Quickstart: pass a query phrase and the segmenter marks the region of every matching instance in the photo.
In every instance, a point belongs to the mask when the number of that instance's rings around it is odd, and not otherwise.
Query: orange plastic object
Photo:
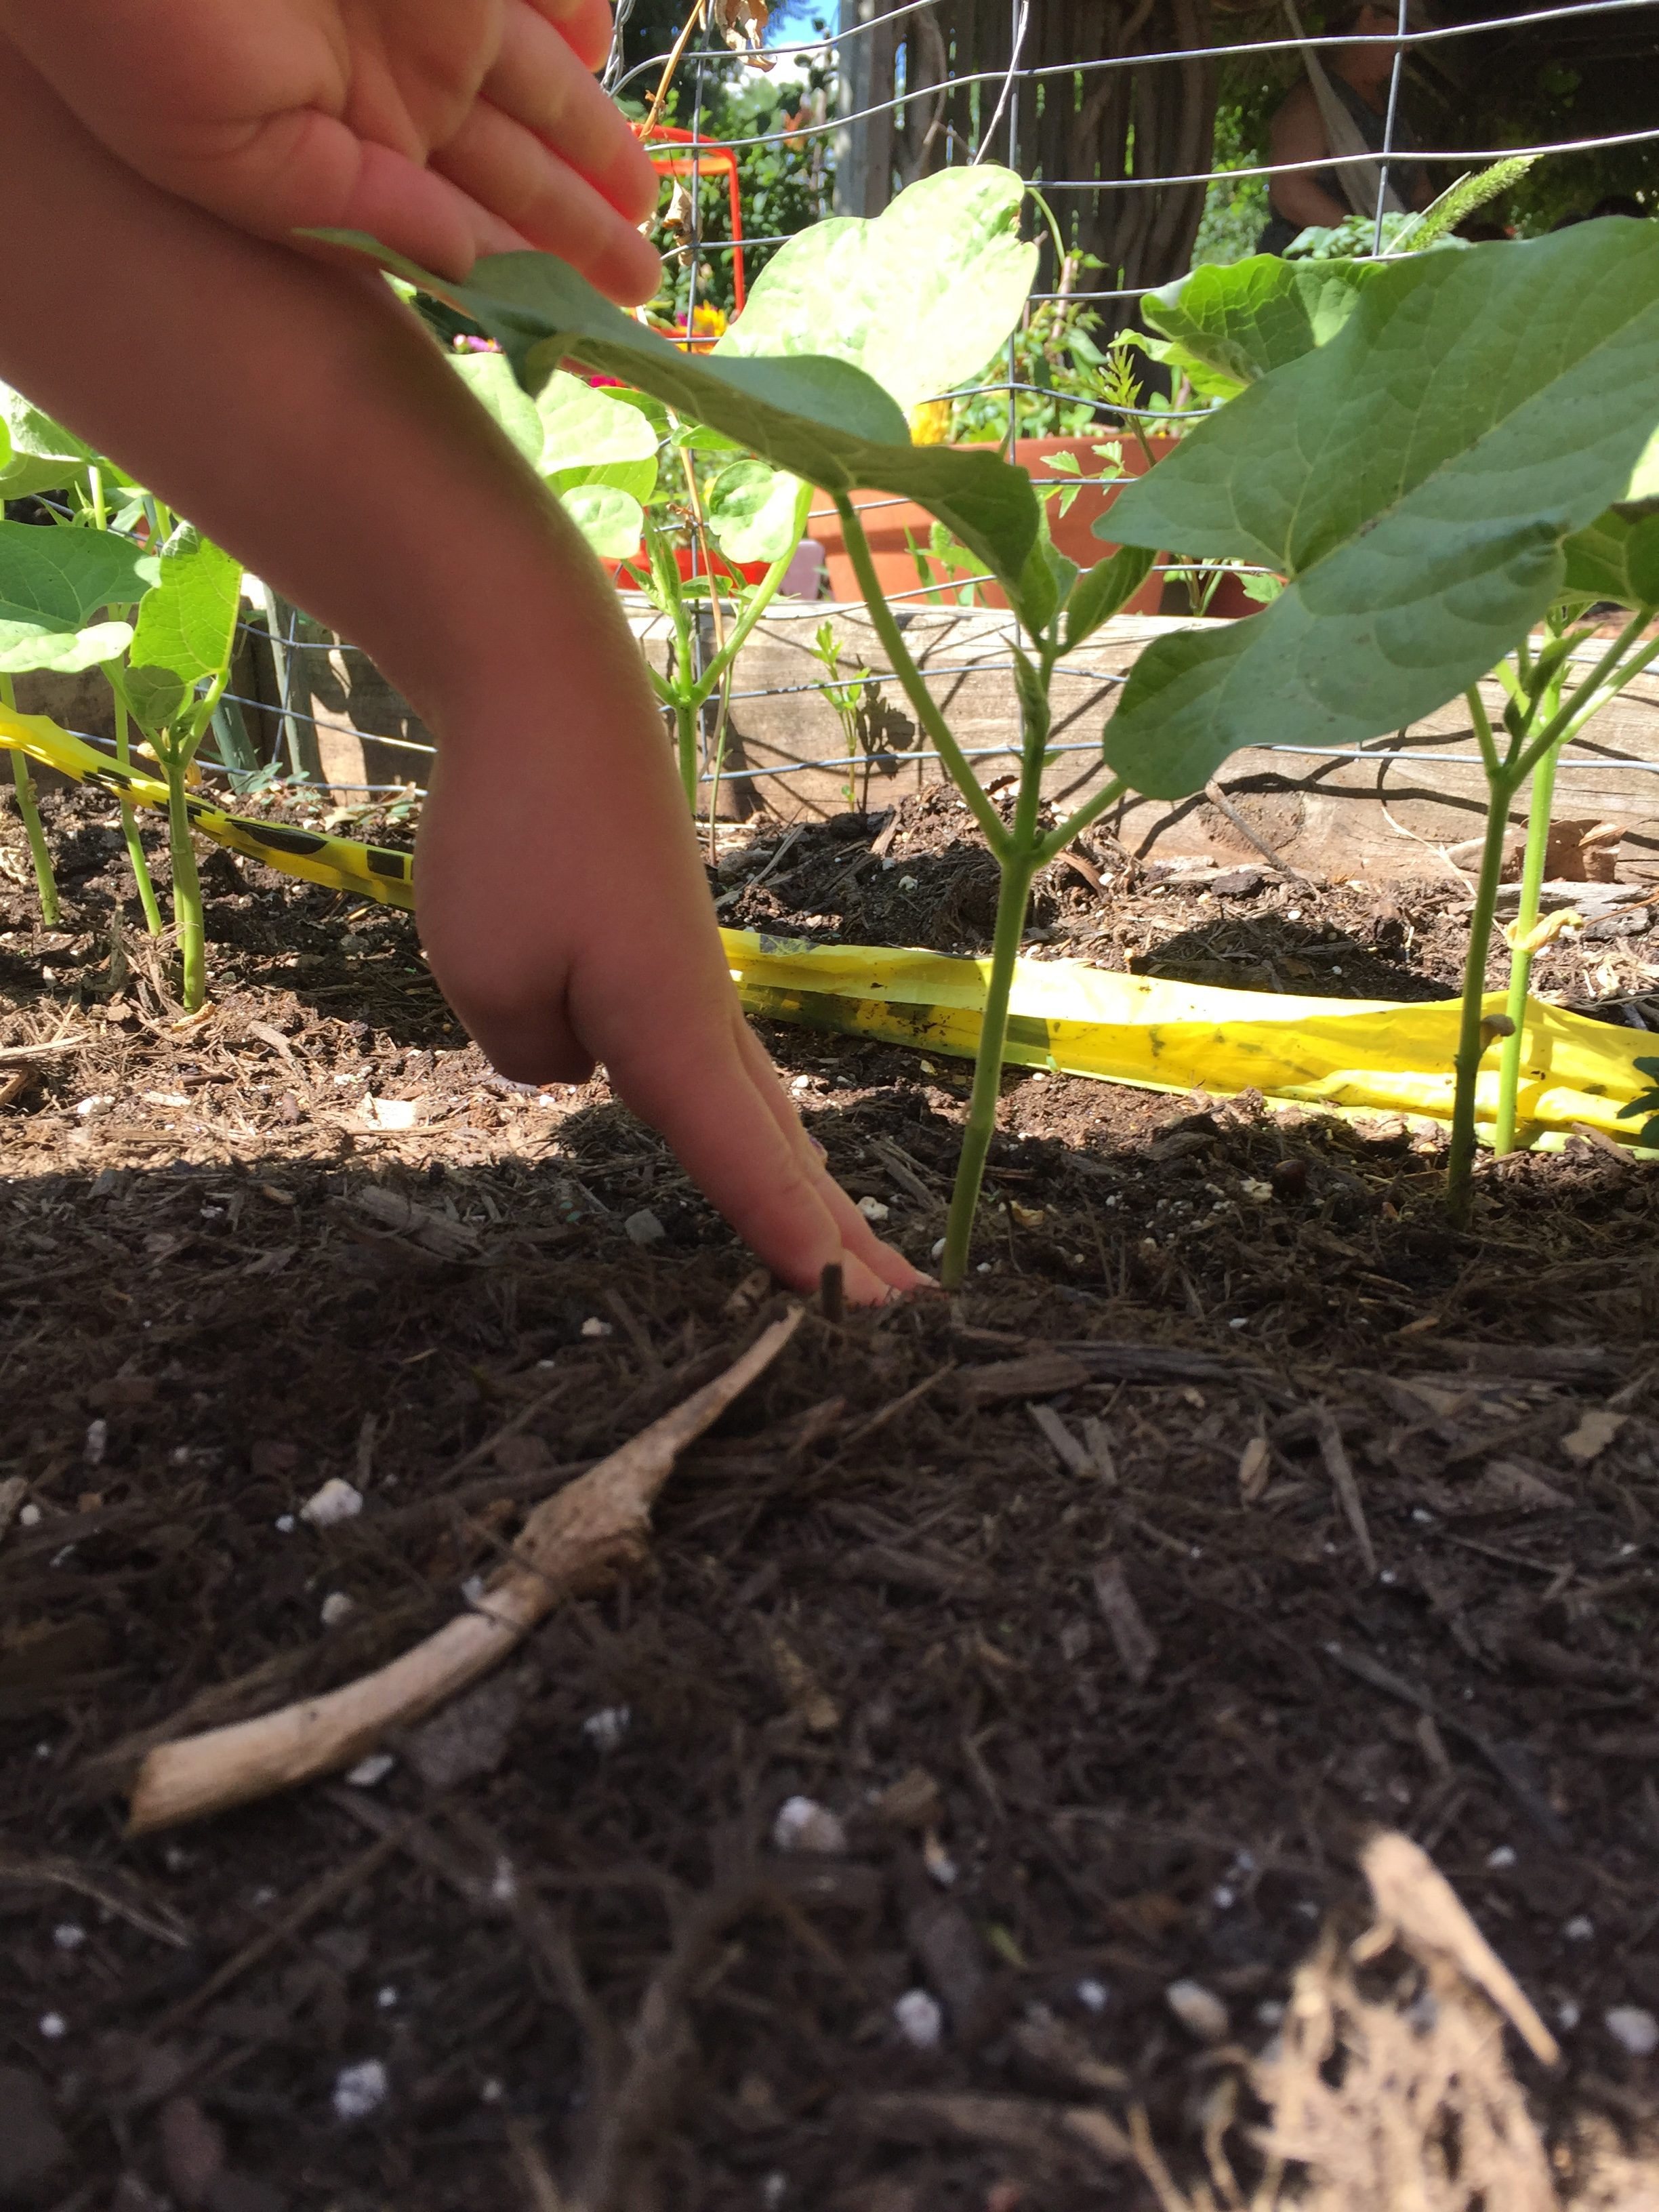
[[[695,140],[690,132],[659,124],[646,143],[646,150],[659,173],[677,176],[725,175],[727,179],[732,253],[734,311],[740,313],[745,302],[745,279],[738,166],[735,152],[729,147]],[[684,154],[662,150],[665,148],[695,146],[695,152]],[[689,340],[694,334],[690,325],[683,335]]]

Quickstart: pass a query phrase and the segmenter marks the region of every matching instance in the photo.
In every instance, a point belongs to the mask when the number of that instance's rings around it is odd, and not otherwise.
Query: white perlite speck
[[[384,2102],[388,2093],[388,2080],[383,2063],[372,2059],[343,2069],[337,2076],[331,2097],[336,2118],[349,2124],[367,2118]]]
[[[1640,2059],[1650,2057],[1659,2046],[1659,2021],[1651,2012],[1637,2006],[1621,2006],[1610,2008],[1603,2015],[1607,2030],[1627,2053]]]
[[[941,2008],[929,1992],[915,1987],[897,1998],[893,2008],[894,2018],[902,2037],[912,2047],[920,2050],[933,2050],[938,2047],[942,2038],[943,2017]]]
[[[389,1774],[396,1764],[395,1756],[386,1752],[369,1754],[347,1771],[344,1779],[351,1786],[362,1789],[373,1789]]]
[[[335,1476],[323,1484],[300,1510],[300,1517],[316,1528],[325,1528],[357,1516],[362,1510],[363,1501],[362,1493],[351,1483]]]
[[[582,1733],[599,1752],[606,1753],[615,1751],[626,1739],[631,1723],[631,1710],[626,1705],[599,1710],[582,1722]]]
[[[804,1796],[794,1796],[786,1800],[776,1815],[773,1830],[773,1844],[780,1851],[815,1853],[828,1856],[845,1855],[848,1841],[842,1821],[830,1808]]]

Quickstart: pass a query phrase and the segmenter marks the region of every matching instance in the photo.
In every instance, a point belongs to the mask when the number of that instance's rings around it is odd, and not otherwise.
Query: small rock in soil
[[[511,1735],[523,1709],[523,1692],[517,1679],[504,1674],[484,1683],[416,1729],[408,1746],[408,1758],[422,1782],[432,1790],[445,1790],[495,1771],[505,1756]]]
[[[844,1856],[848,1846],[843,1823],[830,1809],[802,1795],[789,1797],[780,1809],[773,1826],[773,1843],[780,1851],[814,1853],[824,1856]]]
[[[1621,2006],[1610,2008],[1604,2016],[1605,2025],[1615,2041],[1631,2056],[1639,2058],[1650,2057],[1659,2047],[1659,2021],[1646,2008],[1632,2006]]]
[[[301,1509],[301,1517],[319,1529],[333,1526],[360,1513],[363,1504],[362,1495],[351,1483],[336,1476],[322,1485]]]
[[[335,2115],[342,2123],[351,2124],[368,2118],[384,2103],[388,2093],[388,2079],[383,2063],[371,2059],[343,2069],[337,2077],[331,2099]]]
[[[666,1231],[659,1217],[648,1208],[641,1208],[627,1217],[623,1224],[624,1233],[634,1244],[641,1248],[652,1246],[664,1240]]]
[[[893,2009],[895,2021],[904,2040],[916,2050],[930,2051],[939,2048],[943,2031],[943,2012],[936,2000],[926,1990],[911,1989],[896,2001]]]
[[[225,2166],[226,2148],[222,2130],[208,2118],[194,2098],[181,2095],[170,2098],[162,2107],[159,2123],[162,2161],[170,2190],[181,2204],[191,2209],[205,2205],[210,2189]]]
[[[68,2157],[69,2147],[47,2089],[38,2075],[22,2068],[0,2067],[0,2112],[5,2122],[0,2129],[0,2204],[25,2205],[36,2202]]]
[[[1182,1979],[1171,1984],[1165,1991],[1166,2002],[1177,2020],[1196,2039],[1206,2043],[1218,2043],[1227,2035],[1230,2022],[1226,2008],[1214,1994],[1196,1981]]]

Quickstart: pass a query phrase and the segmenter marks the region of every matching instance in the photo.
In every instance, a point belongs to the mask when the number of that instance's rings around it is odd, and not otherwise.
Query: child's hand
[[[589,73],[604,60],[611,25],[605,0],[0,0],[0,26],[97,138],[141,175],[249,232],[278,240],[312,226],[362,228],[442,275],[464,277],[477,254],[533,246],[556,253],[623,305],[649,299],[661,280],[658,256],[635,228],[655,207],[657,178],[625,121]]]
[[[815,1287],[826,1264],[841,1263],[849,1300],[870,1304],[926,1279],[876,1233],[835,1182],[739,1008],[715,930],[693,829],[670,750],[608,584],[592,578],[574,544],[561,588],[549,589],[539,625],[543,648],[521,680],[502,662],[453,693],[422,823],[416,878],[421,934],[434,975],[456,1012],[499,1070],[517,1080],[580,1082],[601,1062],[616,1093],[663,1134],[691,1177],[755,1251],[794,1288]]]

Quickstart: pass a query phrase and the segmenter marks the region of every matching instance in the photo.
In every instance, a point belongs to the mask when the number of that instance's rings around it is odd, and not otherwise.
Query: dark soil
[[[1356,1848],[1379,1822],[1424,1843],[1564,2042],[1556,2075],[1517,2062],[1566,2179],[1588,2128],[1655,2152],[1659,2073],[1608,2033],[1609,2008],[1659,2009],[1656,1520],[1659,1500],[1659,1177],[1584,1143],[1483,1169],[1475,1231],[1455,1236],[1439,1212],[1440,1141],[1391,1124],[1011,1074],[970,1293],[805,1328],[669,1483],[648,1573],[551,1618],[511,1668],[404,1741],[378,1780],[309,1788],[169,1838],[124,1840],[120,1791],[143,1746],[350,1679],[442,1622],[535,1500],[705,1380],[781,1304],[653,1138],[594,1085],[538,1097],[492,1079],[426,980],[410,921],[217,856],[208,864],[212,1013],[182,1024],[100,801],[47,800],[65,890],[65,927],[40,931],[13,817],[0,826],[0,1047],[61,1040],[58,1054],[0,1066],[0,2203],[452,2212],[576,2202],[630,2212],[1060,2212],[1155,2203],[1120,2137],[1137,2105],[1177,2175],[1202,2177],[1206,2117],[1265,2043],[1321,1923],[1364,1925]],[[1148,883],[1097,843],[1095,884],[1055,871],[1034,909],[1043,950],[1211,981],[1393,998],[1444,994],[1458,975],[1459,887]],[[950,801],[926,800],[872,857],[873,824],[841,821],[725,863],[728,923],[982,950],[993,881]],[[881,1046],[781,1030],[768,1035],[836,1170],[922,1261],[941,1231],[967,1073]],[[1540,985],[1640,1024],[1659,978],[1642,935],[1552,946]],[[837,1816],[843,1850],[781,1849],[779,1811],[803,1797]],[[361,1513],[319,1531],[298,1510],[331,1477],[362,1492]],[[1188,1980],[1224,2008],[1225,2032],[1201,2041],[1167,2001]],[[907,2042],[895,2006],[921,1990],[939,2008],[937,2048]],[[1226,2144],[1249,2186],[1249,2095]],[[665,1233],[639,1249],[623,1224],[646,1208]]]

